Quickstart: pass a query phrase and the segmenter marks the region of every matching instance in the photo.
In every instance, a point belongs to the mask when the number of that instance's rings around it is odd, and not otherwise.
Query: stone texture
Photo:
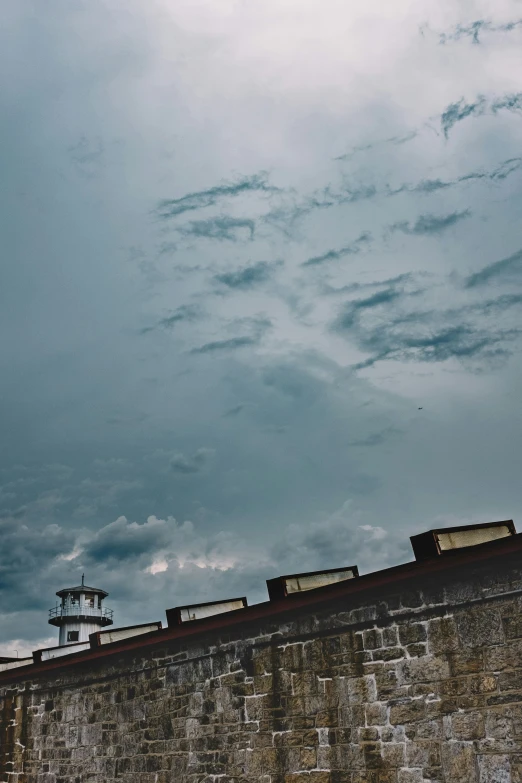
[[[310,614],[303,610],[279,623],[273,618],[180,642],[163,640],[160,646],[117,655],[35,676],[31,679],[0,684],[0,780],[15,783],[331,783],[522,783],[522,599],[502,594],[522,588],[521,571],[499,564],[496,569],[428,587],[413,587],[375,599],[327,604]]]

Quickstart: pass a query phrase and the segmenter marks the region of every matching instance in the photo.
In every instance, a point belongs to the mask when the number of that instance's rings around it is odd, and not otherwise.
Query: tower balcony
[[[57,606],[49,610],[49,624],[59,627],[65,623],[73,621],[86,621],[104,626],[113,624],[113,610],[104,607],[98,608],[93,607],[83,604],[75,604],[73,605]]]

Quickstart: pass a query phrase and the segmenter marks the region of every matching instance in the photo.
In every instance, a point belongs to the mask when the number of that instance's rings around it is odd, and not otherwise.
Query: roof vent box
[[[179,626],[188,622],[205,619],[217,615],[243,609],[247,607],[247,600],[244,596],[240,598],[228,599],[198,604],[181,606],[166,610],[167,621],[169,627]]]
[[[335,569],[280,576],[267,581],[267,587],[269,595],[271,601],[276,600],[280,600],[292,594],[300,593],[334,584],[358,577],[359,575],[357,566],[349,566],[339,569]]]
[[[416,560],[423,560],[447,554],[449,552],[490,542],[517,534],[512,520],[503,521],[474,525],[470,525],[444,528],[428,531],[410,538]]]
[[[99,647],[103,645],[121,641],[137,636],[156,632],[162,630],[162,625],[161,621],[157,621],[144,624],[136,625],[96,632],[90,634],[89,639],[91,648]]]

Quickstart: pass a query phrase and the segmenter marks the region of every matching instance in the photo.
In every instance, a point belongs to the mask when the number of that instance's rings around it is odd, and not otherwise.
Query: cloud
[[[394,437],[402,432],[395,427],[389,426],[379,431],[369,434],[365,437],[349,441],[349,446],[360,447],[370,447],[379,446],[389,441],[393,437]]]
[[[373,184],[352,186],[345,184],[336,189],[330,184],[315,190],[310,194],[297,199],[292,198],[289,203],[283,203],[271,209],[262,219],[265,223],[273,224],[283,229],[286,234],[294,223],[316,210],[325,210],[334,207],[349,204],[354,204],[375,198],[378,194],[378,190]]]
[[[235,197],[253,192],[274,193],[280,191],[277,187],[270,185],[267,180],[267,172],[262,172],[256,175],[241,177],[234,182],[226,182],[208,189],[188,194],[178,199],[165,199],[160,202],[156,211],[159,217],[163,219],[169,219],[190,211],[197,210],[215,205],[220,199]]]
[[[83,136],[75,145],[68,147],[68,152],[76,170],[84,176],[88,177],[92,177],[103,169],[105,151],[103,141],[99,137],[92,141]]]
[[[361,152],[366,152],[381,146],[388,145],[399,146],[412,140],[417,137],[418,131],[414,130],[404,135],[391,137],[371,143],[355,146],[349,152],[334,158],[337,161],[342,161],[351,160],[356,155]]]
[[[319,256],[311,257],[300,265],[305,267],[321,265],[326,262],[339,259],[345,256],[359,253],[362,246],[371,242],[373,236],[368,232],[363,232],[359,237],[347,246],[334,250],[330,250],[326,253]]]
[[[191,354],[209,354],[218,352],[236,350],[245,347],[254,346],[258,344],[260,340],[260,337],[241,336],[238,337],[206,343],[201,346],[191,350]]]
[[[341,507],[321,520],[304,526],[291,525],[279,541],[272,545],[270,552],[271,557],[279,566],[279,573],[288,573],[326,568],[333,568],[352,565],[359,565],[363,573],[366,569],[377,570],[389,562],[402,562],[411,559],[409,542],[407,536],[397,531],[391,534],[379,526],[365,523],[364,517],[352,501],[346,501]]]
[[[230,272],[226,272],[215,275],[214,279],[219,283],[231,289],[248,289],[265,282],[271,278],[276,268],[282,265],[282,262],[268,262],[262,261],[255,264]]]
[[[438,363],[453,359],[466,363],[473,360],[484,365],[503,362],[510,353],[507,345],[519,337],[522,331],[509,325],[501,326],[497,320],[488,322],[486,318],[507,313],[508,309],[522,305],[522,295],[510,294],[445,310],[429,309],[422,311],[406,311],[405,307],[414,291],[408,292],[396,287],[390,287],[365,299],[351,301],[343,307],[331,327],[333,331],[353,339],[360,350],[368,352],[371,357],[353,365],[356,370],[364,369],[384,360],[408,362]],[[379,312],[375,317],[374,310]]]
[[[438,235],[457,224],[464,219],[471,217],[472,212],[468,209],[462,211],[440,216],[429,214],[425,214],[418,217],[414,224],[403,222],[397,222],[389,227],[389,231],[401,231],[407,234],[423,236],[430,235]]]
[[[192,354],[210,354],[236,350],[241,348],[258,345],[267,331],[272,327],[272,320],[261,314],[257,316],[250,316],[234,319],[227,324],[228,331],[239,329],[249,333],[206,343],[201,346],[193,348],[190,352]]]
[[[230,417],[235,417],[239,415],[247,406],[245,403],[242,403],[236,406],[235,406],[227,411],[223,414],[223,417],[229,418]]]
[[[365,342],[368,348],[377,348],[377,352],[370,358],[354,365],[355,370],[367,368],[382,360],[434,363],[444,362],[450,359],[456,359],[462,361],[478,359],[482,362],[493,362],[504,359],[509,355],[506,343],[519,337],[522,330],[510,329],[494,331],[479,329],[463,324],[448,327],[422,332],[417,326],[417,334],[413,331],[400,333],[385,327],[376,330],[366,341],[361,340],[361,345]],[[392,326],[398,326],[396,321]]]
[[[2,543],[0,550],[0,612],[14,612],[26,609],[36,609],[45,607],[46,602],[37,579],[31,578],[35,574],[40,574],[58,557],[72,550],[77,536],[75,529],[65,528],[54,523],[37,528],[26,524],[25,520],[4,517],[0,519],[0,539]]]
[[[463,97],[457,102],[449,105],[444,111],[441,116],[441,126],[445,137],[448,138],[450,130],[458,123],[471,116],[481,116],[486,114],[495,115],[501,110],[516,111],[522,110],[522,93],[512,93],[493,99],[488,100],[485,96],[478,96],[474,102],[470,103],[466,103]]]
[[[221,216],[204,220],[192,221],[185,225],[178,227],[177,230],[182,236],[187,237],[214,239],[221,241],[225,240],[235,242],[241,237],[241,231],[247,231],[249,240],[254,239],[255,227],[255,222],[253,219],[241,218],[236,218],[228,216]]]
[[[145,334],[159,329],[168,330],[173,329],[177,324],[185,322],[192,322],[198,317],[199,313],[198,309],[192,306],[181,306],[170,315],[161,319],[153,326],[146,327],[141,330],[141,334]]]
[[[202,447],[197,450],[192,456],[187,456],[181,453],[173,454],[169,464],[172,471],[177,474],[186,475],[199,473],[205,466],[208,462],[209,458],[215,453],[213,449]]]
[[[509,282],[522,280],[522,250],[519,250],[510,256],[487,265],[477,272],[469,275],[466,281],[466,287],[471,288],[483,285],[493,280],[501,282]]]
[[[338,318],[335,324],[335,328],[341,331],[352,327],[362,311],[384,305],[388,305],[403,296],[403,292],[392,287],[378,292],[369,297],[353,301],[348,304]]]
[[[125,516],[120,516],[114,521],[99,530],[82,548],[82,557],[100,563],[111,560],[120,561],[135,559],[173,544],[174,538],[180,533],[175,518],[159,519],[152,515],[142,524],[135,522],[129,522]],[[185,522],[181,532],[192,533],[192,526],[190,522]]]
[[[521,19],[501,24],[496,24],[487,20],[477,20],[467,25],[457,25],[452,32],[439,34],[439,39],[441,44],[445,44],[452,41],[457,41],[463,38],[471,38],[473,44],[479,44],[480,40],[479,35],[484,32],[510,32],[518,28],[522,27],[522,21]]]

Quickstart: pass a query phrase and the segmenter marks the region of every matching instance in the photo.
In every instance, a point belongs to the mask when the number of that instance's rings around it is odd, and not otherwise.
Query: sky
[[[185,603],[246,595],[251,603],[267,600],[265,580],[280,574],[357,564],[363,574],[413,559],[408,536],[436,527],[513,518],[522,531],[521,428],[522,334],[522,2],[518,0],[367,0],[363,3],[328,0],[5,0],[0,31],[0,233],[0,654],[25,653],[58,639],[47,619],[58,589],[85,582],[108,591],[117,626],[165,619],[164,610]]]

